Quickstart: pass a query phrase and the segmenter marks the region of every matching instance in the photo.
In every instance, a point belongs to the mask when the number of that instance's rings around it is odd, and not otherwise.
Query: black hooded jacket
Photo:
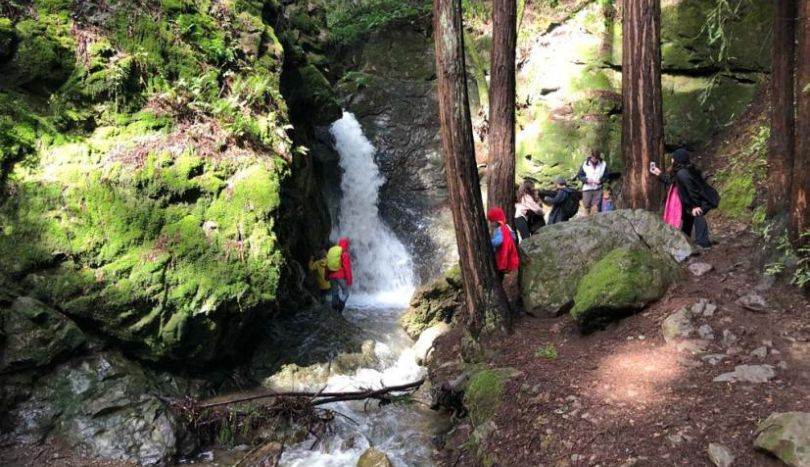
[[[684,209],[690,211],[699,206],[705,214],[712,208],[703,194],[703,188],[705,182],[701,173],[698,169],[691,165],[678,167],[673,177],[666,173],[662,173],[659,178],[663,183],[668,185],[674,183],[677,188],[681,203]]]

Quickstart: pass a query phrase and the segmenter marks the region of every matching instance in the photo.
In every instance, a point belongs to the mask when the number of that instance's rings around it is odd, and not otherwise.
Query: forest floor
[[[492,343],[485,364],[493,368],[515,368],[517,376],[507,379],[504,395],[492,419],[493,429],[486,439],[485,453],[500,466],[583,466],[712,465],[707,454],[708,443],[722,443],[737,457],[734,465],[770,466],[783,465],[752,447],[757,424],[771,413],[807,409],[810,399],[810,304],[800,290],[762,275],[756,263],[758,240],[748,225],[715,218],[709,222],[718,246],[686,261],[683,267],[699,262],[713,265],[713,270],[699,278],[685,270],[685,280],[671,288],[661,300],[635,315],[589,335],[582,335],[571,316],[522,318],[512,336]],[[672,312],[704,299],[718,306],[713,316],[696,321],[695,328],[704,323],[712,328],[714,338],[704,353],[692,354],[664,341],[661,324]],[[468,447],[472,428],[467,417],[449,434],[438,464],[449,466],[477,465],[480,461]],[[435,361],[446,363],[433,371],[433,382],[458,375],[458,361],[461,326],[437,341]],[[777,375],[766,383],[714,382],[714,377],[743,365],[771,364]],[[753,311],[738,303],[741,296],[754,292],[768,302],[762,311]],[[537,351],[550,343],[558,351],[555,357]]]

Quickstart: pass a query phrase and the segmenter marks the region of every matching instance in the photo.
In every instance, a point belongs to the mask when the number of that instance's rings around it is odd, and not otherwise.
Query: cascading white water
[[[406,249],[379,216],[379,189],[385,182],[374,160],[376,150],[365,136],[359,123],[352,113],[344,112],[342,118],[332,124],[330,130],[335,140],[335,145],[340,157],[340,166],[342,170],[340,211],[338,221],[332,233],[333,238],[348,237],[352,254],[354,283],[349,306],[406,306],[413,291],[414,277],[412,260]]]
[[[350,238],[355,284],[344,316],[375,340],[375,352],[381,364],[372,368],[360,368],[350,374],[335,375],[328,380],[326,391],[345,391],[396,385],[415,381],[424,376],[424,369],[417,364],[417,356],[410,340],[400,327],[398,319],[411,297],[414,287],[414,277],[412,260],[405,247],[378,216],[378,192],[384,181],[374,160],[375,148],[364,136],[360,125],[352,114],[344,112],[343,117],[332,125],[331,131],[335,139],[342,171],[342,195],[338,225],[333,233],[334,238],[345,236]],[[385,452],[396,466],[432,465],[430,434],[436,430],[437,419],[416,404],[379,407],[358,402],[333,403],[331,408],[346,416],[336,418],[336,436],[314,442],[310,440],[285,450],[281,463],[284,467],[325,467],[354,466],[358,458],[368,447],[373,446]]]

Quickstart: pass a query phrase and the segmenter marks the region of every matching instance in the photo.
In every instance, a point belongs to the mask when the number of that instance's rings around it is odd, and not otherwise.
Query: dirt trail
[[[515,335],[496,344],[489,363],[494,367],[512,367],[523,373],[508,382],[505,397],[493,420],[496,426],[484,449],[501,465],[532,466],[711,465],[706,451],[710,442],[725,444],[736,457],[735,466],[777,466],[781,463],[752,448],[756,424],[774,411],[806,410],[810,404],[810,308],[806,296],[791,286],[767,283],[755,264],[757,242],[749,227],[738,223],[713,219],[712,228],[720,244],[710,251],[687,261],[710,263],[715,269],[700,278],[685,271],[686,279],[648,309],[591,335],[582,336],[570,317],[527,318],[518,323]],[[713,316],[699,322],[711,326],[715,337],[704,355],[692,355],[665,344],[660,325],[671,312],[705,298],[719,307]],[[771,364],[776,370],[776,379],[761,384],[713,382],[714,378],[742,364]],[[462,446],[470,435],[467,419],[449,437],[440,458],[441,465],[477,465],[477,461]],[[439,342],[436,357],[439,362],[457,360],[459,329]],[[767,302],[767,312],[753,312],[736,303],[739,297],[759,286],[757,291]],[[536,356],[536,349],[549,343],[556,345],[559,356],[550,360]],[[768,351],[763,358],[750,353],[762,346]],[[445,365],[436,376],[454,371],[453,365]]]

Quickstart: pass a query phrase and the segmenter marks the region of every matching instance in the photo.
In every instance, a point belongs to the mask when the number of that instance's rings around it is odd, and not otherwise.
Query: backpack
[[[328,251],[326,259],[327,269],[332,272],[340,271],[342,264],[342,258],[343,250],[340,246],[336,245],[331,247]]]
[[[566,199],[563,203],[561,207],[566,219],[569,219],[573,217],[578,213],[580,201],[582,196],[581,192],[574,190],[570,190],[572,191],[567,191],[568,195]]]
[[[720,202],[720,196],[716,189],[710,185],[704,180],[702,180],[701,189],[701,195],[704,199],[711,209],[715,209],[719,206]]]

